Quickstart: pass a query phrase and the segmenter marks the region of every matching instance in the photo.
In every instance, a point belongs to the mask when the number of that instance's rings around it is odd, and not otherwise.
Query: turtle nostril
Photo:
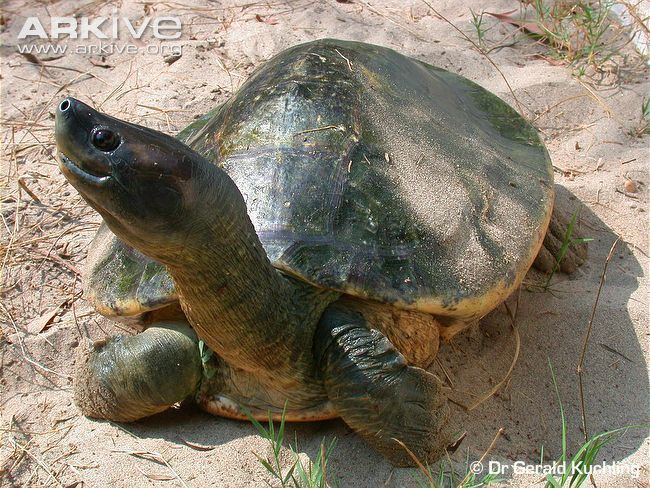
[[[59,110],[62,112],[64,112],[70,108],[70,102],[67,98],[60,103]]]

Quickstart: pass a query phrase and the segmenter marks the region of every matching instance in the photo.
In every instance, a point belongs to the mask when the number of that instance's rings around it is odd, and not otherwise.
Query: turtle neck
[[[273,381],[276,387],[291,389],[317,381],[311,349],[315,327],[323,309],[337,297],[338,293],[316,288],[283,275],[271,264],[250,220],[243,197],[228,175],[212,165],[206,183],[214,204],[197,209],[197,231],[191,236],[183,253],[167,265],[176,286],[182,307],[189,321],[201,339],[231,366],[251,372],[262,380]]]

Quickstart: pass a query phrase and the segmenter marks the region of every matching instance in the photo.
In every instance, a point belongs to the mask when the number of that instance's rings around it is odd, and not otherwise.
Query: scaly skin
[[[146,416],[161,412],[195,392],[201,380],[202,368],[197,336],[185,321],[161,322],[141,333],[133,336],[116,336],[89,346],[81,345],[77,351],[74,401],[84,414],[91,417],[123,422],[134,421]]]
[[[314,342],[314,353],[320,366],[325,388],[334,408],[348,425],[394,464],[401,466],[411,465],[413,461],[409,454],[396,440],[400,441],[423,462],[429,463],[441,456],[452,441],[451,431],[448,427],[449,411],[445,395],[441,390],[441,382],[436,376],[420,368],[408,365],[404,357],[384,335],[372,329],[363,316],[344,307],[333,305],[324,312]]]

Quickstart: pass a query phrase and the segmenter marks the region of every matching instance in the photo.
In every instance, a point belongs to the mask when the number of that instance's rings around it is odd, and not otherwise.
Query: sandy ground
[[[268,447],[249,424],[211,417],[190,405],[127,426],[93,421],[80,416],[70,398],[75,346],[88,336],[94,339],[120,332],[120,327],[96,315],[81,296],[80,268],[99,220],[58,172],[54,159],[53,109],[63,95],[73,95],[121,118],[172,133],[230,96],[257,65],[283,49],[305,40],[334,36],[379,44],[466,76],[513,104],[513,96],[494,67],[456,31],[421,3],[378,0],[326,1],[210,2],[64,2],[2,2],[2,225],[0,229],[2,255],[0,372],[0,485],[12,486],[264,486],[269,478],[253,453],[266,455]],[[536,56],[545,49],[513,33],[513,28],[487,20],[489,42],[506,44],[489,54],[508,80],[527,117],[541,130],[555,165],[561,203],[569,209],[581,208],[582,233],[592,238],[588,262],[572,276],[557,275],[548,293],[524,286],[519,299],[518,329],[522,346],[511,379],[493,396],[468,413],[460,405],[475,402],[505,376],[515,353],[515,339],[504,307],[499,307],[479,324],[443,347],[433,371],[448,379],[457,429],[468,434],[450,459],[455,470],[482,456],[500,428],[505,429],[486,458],[510,467],[503,483],[526,486],[539,481],[540,475],[511,475],[515,461],[546,464],[561,453],[561,420],[548,363],[553,365],[568,424],[569,447],[574,451],[583,439],[576,369],[607,254],[619,235],[596,310],[584,365],[586,420],[589,434],[647,422],[649,398],[648,369],[648,140],[631,135],[640,125],[642,95],[648,93],[648,72],[628,53],[628,61],[609,65],[609,71],[577,80],[566,66]],[[16,52],[17,36],[26,16],[108,15],[118,5],[121,16],[179,15],[183,20],[182,57],[169,65],[162,54],[88,56],[70,52],[56,59],[39,54],[39,63]],[[337,420],[289,427],[287,437],[296,440],[303,457],[316,458],[321,438],[334,436],[338,439],[327,474],[344,486],[412,486],[420,476],[415,470],[393,468]],[[621,464],[622,474],[595,475],[597,486],[648,486],[646,430],[632,428],[602,450],[599,462]],[[503,12],[518,7],[514,1],[436,1],[436,10],[472,37],[470,9]],[[161,45],[157,40],[137,43],[138,49]],[[626,179],[635,181],[636,192],[626,192]],[[527,284],[545,279],[531,271]],[[82,41],[60,40],[60,44],[77,47]],[[638,479],[628,473],[632,466],[639,468]]]

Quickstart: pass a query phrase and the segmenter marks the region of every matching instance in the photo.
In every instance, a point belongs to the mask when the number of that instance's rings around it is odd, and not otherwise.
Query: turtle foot
[[[83,414],[89,417],[124,422],[134,421],[147,416],[164,411],[175,403],[181,401],[196,391],[201,377],[201,360],[196,336],[187,324],[181,322],[157,324],[134,336],[115,336],[90,345],[80,344],[77,351],[76,366],[76,375],[74,383],[74,401]]]
[[[574,272],[587,260],[587,245],[580,232],[578,218],[566,215],[558,209],[554,208],[547,232],[542,246],[534,262],[534,266],[541,271],[547,273],[558,271],[569,274]]]
[[[361,315],[336,307],[331,307],[323,314],[315,340],[315,356],[320,365],[326,391],[336,411],[348,425],[356,431],[372,446],[397,466],[411,466],[417,463],[413,456],[423,463],[430,463],[444,454],[446,446],[452,441],[448,424],[449,410],[440,382],[436,376],[420,368],[409,366],[404,358],[380,331],[369,329]]]

